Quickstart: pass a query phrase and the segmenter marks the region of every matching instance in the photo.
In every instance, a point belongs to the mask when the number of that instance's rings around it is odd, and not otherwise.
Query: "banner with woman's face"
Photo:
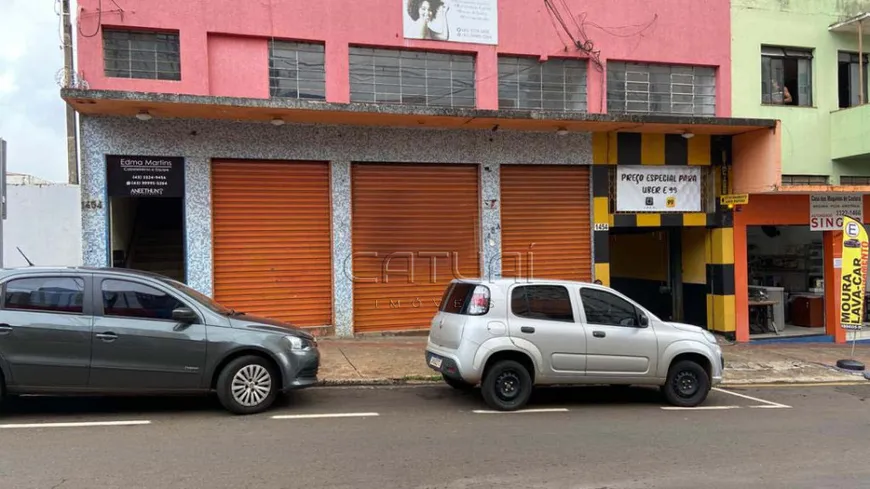
[[[489,44],[493,45],[498,44],[498,9],[497,0],[403,0],[403,30],[405,39],[419,39],[467,43]]]

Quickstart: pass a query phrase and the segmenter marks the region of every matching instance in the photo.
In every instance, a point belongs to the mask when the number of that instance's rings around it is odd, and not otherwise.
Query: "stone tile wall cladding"
[[[186,252],[188,285],[211,296],[213,290],[210,176],[210,159],[226,159],[330,161],[331,165],[333,252],[333,280],[335,331],[338,336],[352,335],[352,322],[351,241],[350,162],[480,163],[481,198],[486,202],[500,199],[499,169],[501,164],[592,164],[591,135],[585,132],[560,136],[554,132],[465,131],[428,129],[374,128],[339,126],[286,125],[278,127],[263,123],[192,120],[162,120],[140,121],[130,118],[81,116],[82,157],[82,200],[102,202],[106,200],[105,154],[171,156],[183,156],[186,160]],[[107,204],[83,210],[83,259],[86,266],[106,266],[109,260]],[[481,245],[487,276],[498,276],[502,267],[498,259],[501,242],[499,205],[494,210],[484,206],[481,215]]]

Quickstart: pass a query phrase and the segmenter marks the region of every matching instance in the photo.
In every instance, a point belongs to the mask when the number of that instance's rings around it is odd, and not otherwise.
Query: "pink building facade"
[[[607,1],[451,0],[339,0],[185,1],[79,0],[77,85],[65,88],[61,95],[80,115],[84,263],[91,266],[126,266],[170,274],[233,308],[286,320],[333,335],[426,329],[448,281],[456,276],[526,276],[584,281],[601,280],[662,318],[693,323],[731,336],[735,334],[732,211],[716,198],[731,191],[732,167],[749,164],[779,140],[775,120],[731,118],[729,2],[716,0]],[[638,233],[663,246],[649,251],[648,263],[689,264],[639,271],[632,243]],[[657,181],[690,182],[679,187],[618,183],[622,171],[652,175]],[[380,276],[395,266],[401,256],[408,283],[401,286]],[[635,194],[633,203],[618,203],[617,190]]]
[[[573,39],[588,45],[603,65],[615,61],[703,66],[716,69],[716,117],[730,117],[730,2],[719,0],[669,0],[652,3],[641,0],[613,0],[602,2],[568,0],[569,9],[557,8],[569,29],[562,28],[543,1],[505,0],[498,2],[498,45],[489,45],[404,39],[403,32],[403,10],[400,0],[367,0],[363,2],[290,0],[247,2],[235,0],[191,1],[151,0],[147,5],[119,2],[123,11],[102,0],[79,0],[78,70],[92,89],[256,98],[269,98],[269,40],[305,41],[325,44],[326,101],[340,103],[349,102],[349,46],[427,50],[473,54],[476,62],[477,109],[498,109],[498,55],[590,59],[590,53],[571,44]],[[102,28],[178,31],[180,37],[181,81],[166,81],[109,78],[104,75]],[[606,113],[606,74],[593,67],[588,74],[588,113]]]

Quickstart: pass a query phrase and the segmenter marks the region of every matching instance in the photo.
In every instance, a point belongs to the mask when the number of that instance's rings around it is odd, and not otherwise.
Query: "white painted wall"
[[[7,268],[27,266],[26,262],[17,250],[16,246],[20,248],[36,266],[80,266],[82,262],[82,226],[80,190],[79,186],[60,184],[46,185],[7,185],[8,208],[7,218],[3,223],[3,266]]]

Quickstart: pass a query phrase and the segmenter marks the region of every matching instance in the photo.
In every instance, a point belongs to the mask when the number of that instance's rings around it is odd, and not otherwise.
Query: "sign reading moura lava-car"
[[[184,157],[127,156],[106,155],[108,197],[184,197]]]

